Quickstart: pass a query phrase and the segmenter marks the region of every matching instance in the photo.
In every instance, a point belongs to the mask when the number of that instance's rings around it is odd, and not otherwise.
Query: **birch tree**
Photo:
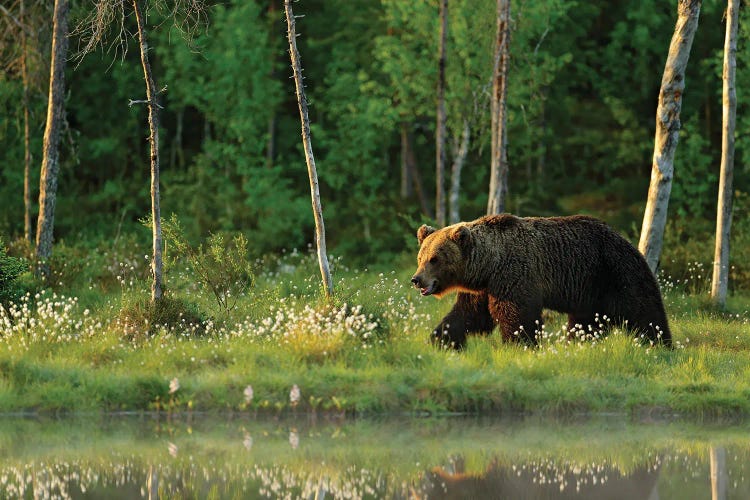
[[[445,100],[445,93],[446,79],[445,75],[448,20],[448,0],[440,0],[440,10],[439,14],[440,24],[438,68],[437,97],[436,152],[436,222],[439,227],[445,226],[446,218],[445,177],[446,153],[446,132],[447,124]]]
[[[150,158],[150,171],[151,181],[150,185],[152,228],[152,270],[151,301],[155,302],[161,299],[163,295],[162,285],[163,271],[162,248],[162,236],[160,210],[160,199],[159,180],[160,174],[159,159],[159,109],[158,94],[148,55],[148,47],[145,17],[141,0],[133,0],[132,4],[136,19],[139,47],[146,88],[149,130]]]
[[[55,211],[59,166],[59,139],[64,119],[65,69],[68,47],[68,27],[69,7],[68,0],[55,0],[53,14],[53,26],[47,116],[43,142],[43,155],[41,168],[39,202],[39,212],[37,225],[35,255],[37,276],[47,281],[49,277],[49,260],[52,250]]]
[[[319,265],[326,296],[330,299],[333,295],[333,283],[326,251],[325,229],[319,190],[317,172],[312,148],[307,101],[305,96],[300,58],[296,43],[295,17],[291,5],[291,0],[285,0],[284,4],[287,24],[287,35],[296,93],[301,123],[301,131],[310,185],[312,206],[316,229],[316,242]]]
[[[510,28],[510,0],[497,0],[497,27],[492,81],[491,112],[491,170],[487,214],[498,214],[504,212],[508,189],[507,181],[508,177],[507,142],[507,107],[506,103],[509,60]]]
[[[468,154],[470,143],[471,128],[468,119],[464,118],[463,123],[461,138],[456,137],[454,144],[454,154],[451,172],[451,184],[449,194],[449,223],[454,224],[460,222],[460,199],[461,177],[462,170]]]
[[[148,109],[150,157],[150,183],[152,246],[152,267],[151,300],[154,304],[163,298],[163,267],[162,248],[163,244],[160,211],[160,162],[159,139],[159,112],[162,107],[159,103],[159,93],[150,63],[147,27],[147,15],[149,4],[148,0],[130,0],[129,4],[135,17],[140,58],[145,84],[146,100],[130,100],[129,105],[144,103]],[[116,19],[119,24],[118,37],[123,53],[127,50],[127,30],[125,26],[126,9],[129,3],[118,0],[97,0],[92,12],[76,30],[87,35],[86,44],[79,55],[80,59],[104,41],[104,37]],[[171,2],[164,2],[173,21],[185,33],[190,34],[199,23],[204,11],[203,3],[199,0],[175,0]]]
[[[722,144],[722,150],[717,208],[717,216],[715,248],[711,294],[713,300],[717,305],[724,306],[726,302],[728,281],[731,222],[732,222],[732,201],[735,140],[734,140],[736,116],[736,95],[735,84],[737,40],[740,0],[728,0],[726,16],[726,29],[722,77],[723,83]]]
[[[698,21],[702,0],[678,0],[678,17],[670,45],[659,94],[656,116],[655,142],[650,183],[639,244],[639,250],[645,257],[652,272],[656,273],[661,251],[674,170],[674,156],[679,136],[682,96],[685,86],[685,73]]]

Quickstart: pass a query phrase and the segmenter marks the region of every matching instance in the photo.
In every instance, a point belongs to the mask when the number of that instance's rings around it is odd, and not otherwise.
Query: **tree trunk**
[[[436,148],[436,222],[439,227],[445,226],[446,220],[445,179],[446,150],[445,152],[446,134],[445,77],[448,11],[448,0],[440,0],[440,23],[437,98]]]
[[[510,0],[497,0],[497,27],[495,53],[493,72],[493,85],[491,105],[491,127],[492,131],[491,154],[491,170],[487,214],[498,214],[504,212],[508,190],[507,131],[507,110],[506,101],[509,58],[510,30],[509,26],[510,16]]]
[[[701,0],[678,0],[678,18],[671,42],[662,80],[656,116],[655,143],[650,184],[639,244],[639,249],[644,256],[651,270],[656,274],[662,246],[673,173],[673,163],[680,130],[680,114],[685,73],[695,32],[697,28],[701,4]]]
[[[148,56],[148,46],[146,30],[146,22],[140,0],[132,0],[137,24],[140,53],[146,86],[149,127],[151,182],[152,228],[153,249],[152,264],[152,272],[153,278],[151,290],[151,297],[152,303],[161,299],[163,295],[162,284],[162,273],[163,269],[162,256],[162,234],[160,216],[159,173],[159,137],[158,133],[159,119],[159,112],[158,95]]]
[[[309,177],[313,212],[316,226],[316,239],[319,264],[326,296],[330,299],[333,295],[333,283],[330,271],[326,250],[325,229],[319,191],[317,174],[311,141],[307,102],[304,90],[302,72],[299,53],[296,44],[295,19],[292,9],[291,0],[285,0],[285,11],[288,29],[288,39],[290,50],[290,55],[294,78],[297,98],[301,121],[302,137]]]
[[[409,161],[408,157],[409,153],[409,134],[407,122],[401,122],[401,170],[400,197],[405,200],[410,197],[412,193],[412,185],[409,167]]]
[[[43,155],[40,178],[39,211],[36,238],[36,275],[46,281],[49,279],[49,267],[48,260],[51,254],[53,237],[55,206],[59,167],[59,139],[63,123],[65,86],[64,75],[68,46],[68,21],[69,9],[68,0],[55,0],[53,19],[53,25],[47,117],[43,143]]]
[[[27,39],[26,28],[21,28],[21,43],[22,47],[21,60],[21,66],[23,90],[24,134],[24,191],[23,195],[24,201],[24,236],[29,245],[33,244],[31,209],[30,166],[31,161],[30,140],[29,105],[29,86],[27,52]],[[25,10],[25,0],[20,0],[20,22],[26,27]]]
[[[715,252],[711,294],[713,300],[717,305],[724,306],[726,302],[728,283],[730,240],[730,233],[732,217],[732,192],[734,157],[734,139],[736,116],[736,98],[735,81],[738,23],[740,0],[728,0],[723,71],[722,155],[721,159],[719,189],[717,207],[717,218]]]
[[[449,218],[450,224],[454,224],[460,221],[459,205],[461,178],[462,169],[468,153],[470,138],[470,130],[469,121],[464,118],[462,136],[453,160],[451,175],[451,186],[449,198],[450,204],[450,211]]]
[[[267,12],[269,29],[270,64],[271,68],[269,77],[273,80],[277,79],[275,70],[276,58],[275,43],[277,34],[276,29],[277,16],[276,13],[276,4],[277,0],[269,0]],[[277,122],[276,113],[276,109],[271,109],[271,114],[268,120],[267,129],[268,137],[267,139],[265,165],[267,169],[273,166],[276,153],[276,126]]]
[[[414,152],[413,138],[411,132],[410,134],[407,129],[406,144],[407,149],[406,154],[407,167],[412,186],[413,186],[419,200],[422,213],[427,217],[432,219],[433,215],[431,210],[429,201],[422,182]]]

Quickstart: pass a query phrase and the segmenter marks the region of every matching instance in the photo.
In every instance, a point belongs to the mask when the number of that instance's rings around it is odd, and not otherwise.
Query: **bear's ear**
[[[454,241],[460,248],[465,249],[468,247],[472,239],[471,231],[467,225],[461,225],[456,227],[451,231],[450,235],[450,239]]]
[[[428,236],[436,231],[437,230],[433,227],[425,225],[423,225],[418,229],[417,234],[418,243],[421,245],[424,239]]]

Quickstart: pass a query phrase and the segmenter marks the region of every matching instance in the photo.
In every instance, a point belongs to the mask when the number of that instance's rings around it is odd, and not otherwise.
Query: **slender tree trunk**
[[[162,282],[163,263],[162,258],[162,234],[160,216],[159,171],[159,137],[158,133],[159,117],[158,93],[152,72],[148,56],[149,49],[147,40],[146,23],[140,0],[133,0],[133,6],[137,22],[140,53],[146,86],[149,128],[151,184],[152,232],[153,247],[151,299],[154,303],[163,297]]]
[[[491,155],[491,170],[487,214],[498,214],[504,212],[508,189],[507,130],[507,108],[506,103],[510,37],[510,0],[497,0],[497,27],[495,53],[493,72],[493,87],[491,105],[491,126],[492,132]]]
[[[717,207],[717,218],[715,252],[711,294],[713,301],[723,307],[726,303],[728,284],[731,223],[732,221],[732,193],[734,158],[734,139],[736,116],[736,95],[735,84],[737,41],[739,10],[740,4],[739,0],[728,0],[723,73],[722,155],[721,159],[719,189]]]
[[[276,61],[276,56],[275,45],[277,33],[276,28],[277,15],[276,4],[277,0],[269,0],[267,12],[269,28],[270,60],[271,64],[270,75],[270,79],[275,79],[276,75],[275,67]],[[276,109],[271,109],[271,114],[268,120],[267,129],[268,137],[267,139],[265,165],[267,169],[273,167],[276,151],[276,135],[275,137],[277,119],[276,116]]]
[[[651,270],[656,273],[662,247],[674,167],[673,163],[680,130],[680,114],[686,69],[695,32],[697,28],[701,4],[701,0],[678,0],[678,17],[674,33],[670,45],[661,85],[656,116],[655,143],[650,184],[639,244],[639,249],[644,256]]]
[[[291,0],[285,0],[285,11],[288,29],[288,38],[291,62],[293,70],[297,98],[301,121],[302,137],[309,177],[313,212],[315,221],[317,249],[319,264],[326,296],[330,299],[333,295],[333,283],[326,251],[325,229],[319,190],[317,172],[312,148],[307,103],[304,88],[300,57],[296,44],[295,18],[292,9]]]
[[[450,208],[449,221],[451,225],[460,222],[459,204],[461,180],[461,174],[468,152],[470,140],[470,130],[469,121],[464,119],[461,139],[453,160],[451,175],[451,187],[449,196]]]
[[[29,245],[33,244],[31,208],[30,167],[31,160],[30,141],[29,98],[29,86],[27,54],[28,53],[26,28],[21,28],[21,42],[22,46],[21,63],[23,90],[24,132],[24,191],[23,195],[24,201],[24,236]],[[26,27],[25,10],[25,0],[20,0],[20,21]]]
[[[407,131],[407,152],[406,150],[407,166],[412,186],[413,186],[418,198],[422,212],[427,218],[433,218],[433,214],[430,208],[430,204],[419,171],[414,151],[413,139],[412,134]]]
[[[401,172],[400,193],[401,199],[406,199],[412,195],[412,185],[409,167],[409,161],[408,157],[409,153],[409,139],[408,122],[401,122]]]
[[[68,0],[55,0],[53,19],[53,27],[47,116],[43,146],[43,155],[40,178],[39,211],[36,238],[36,275],[46,281],[49,277],[49,266],[48,262],[52,249],[55,209],[59,167],[59,145],[60,133],[63,125],[65,84],[64,75],[68,46],[68,19],[69,9]]]
[[[436,148],[436,222],[439,227],[445,226],[446,220],[445,179],[446,152],[445,150],[446,136],[445,79],[446,55],[448,15],[448,0],[440,0],[440,23],[437,98]]]

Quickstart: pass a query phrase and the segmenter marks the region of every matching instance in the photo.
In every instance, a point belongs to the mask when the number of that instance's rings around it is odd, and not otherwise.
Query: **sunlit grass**
[[[471,338],[464,352],[438,350],[426,342],[430,331],[452,304],[452,298],[439,301],[419,297],[409,285],[409,270],[349,270],[339,258],[331,259],[336,270],[336,298],[330,303],[322,299],[315,256],[291,251],[283,257],[256,262],[256,286],[239,297],[236,309],[220,311],[211,308],[211,298],[194,283],[188,269],[174,268],[167,278],[167,289],[176,300],[169,314],[151,320],[143,301],[149,287],[136,260],[115,259],[106,286],[86,286],[85,301],[76,297],[81,285],[28,296],[0,314],[0,411],[35,410],[138,410],[320,411],[374,413],[407,411],[450,412],[514,411],[568,413],[595,411],[637,412],[650,410],[704,415],[750,413],[750,300],[743,296],[732,296],[727,311],[717,312],[704,292],[694,293],[691,283],[662,283],[676,349],[671,350],[651,345],[619,330],[608,332],[606,317],[601,318],[602,328],[581,332],[576,340],[569,340],[563,315],[549,314],[537,348],[502,343],[498,335]],[[294,405],[288,395],[295,384],[302,393]],[[251,385],[255,397],[248,403],[242,392]],[[170,381],[179,380],[179,389],[170,392]],[[190,322],[182,319],[191,310]]]

